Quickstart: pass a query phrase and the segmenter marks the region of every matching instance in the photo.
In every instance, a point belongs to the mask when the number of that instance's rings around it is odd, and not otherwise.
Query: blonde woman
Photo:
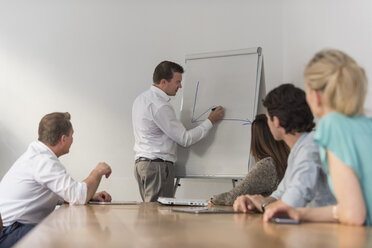
[[[372,180],[368,177],[372,176],[372,119],[364,116],[363,110],[367,89],[367,80],[364,70],[349,55],[337,50],[326,50],[317,53],[307,66],[304,73],[307,100],[312,111],[320,120],[314,138],[320,148],[321,159],[328,175],[329,181],[337,200],[337,205],[315,208],[293,208],[284,206],[268,209],[264,215],[264,220],[269,221],[272,217],[286,213],[292,218],[305,221],[326,222],[338,222],[353,225],[372,225]]]

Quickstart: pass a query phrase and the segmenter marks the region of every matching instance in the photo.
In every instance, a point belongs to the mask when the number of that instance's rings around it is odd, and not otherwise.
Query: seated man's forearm
[[[102,176],[97,170],[93,170],[88,177],[82,182],[86,183],[87,187],[87,195],[86,199],[85,204],[92,198],[96,191],[98,187],[101,180]]]

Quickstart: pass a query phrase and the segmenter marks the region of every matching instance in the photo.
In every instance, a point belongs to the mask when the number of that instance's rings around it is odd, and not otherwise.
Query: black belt
[[[141,157],[137,159],[136,158],[135,163],[137,163],[143,161],[159,162],[164,162],[173,164],[173,162],[171,161],[165,160],[158,158],[154,159],[150,159],[143,157]]]

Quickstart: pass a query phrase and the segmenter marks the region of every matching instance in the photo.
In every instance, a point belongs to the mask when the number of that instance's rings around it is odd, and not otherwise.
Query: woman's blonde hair
[[[357,64],[355,60],[343,52],[338,50],[325,50],[319,52],[311,59],[304,72],[305,82],[310,89],[324,92],[325,104],[333,110],[348,116],[355,116],[363,114],[364,110],[364,106],[367,90],[367,79],[364,69]]]

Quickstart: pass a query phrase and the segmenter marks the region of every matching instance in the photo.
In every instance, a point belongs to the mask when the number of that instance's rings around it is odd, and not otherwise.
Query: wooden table
[[[16,247],[30,247],[34,248],[45,247],[142,247],[190,247],[194,248],[205,247],[266,247],[273,247],[277,248],[284,247],[372,247],[372,228],[362,227],[356,227],[334,224],[325,224],[303,223],[299,225],[288,225],[268,223],[263,223],[261,214],[193,214],[172,212],[171,207],[163,206],[157,203],[142,203],[137,205],[103,205],[73,206],[63,205],[49,216],[18,243]]]

